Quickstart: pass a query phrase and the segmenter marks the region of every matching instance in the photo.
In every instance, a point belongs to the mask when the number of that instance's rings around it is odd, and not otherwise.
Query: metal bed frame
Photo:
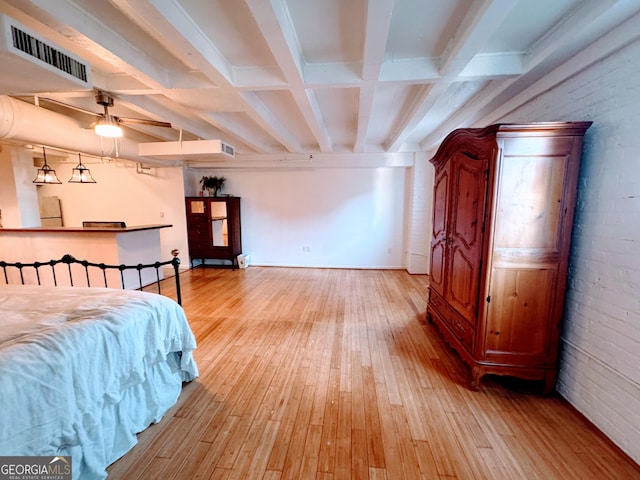
[[[104,284],[99,286],[109,287],[107,280],[107,270],[116,270],[120,272],[120,284],[119,288],[125,289],[124,270],[137,270],[138,274],[138,286],[137,290],[141,290],[146,287],[155,283],[157,286],[157,293],[161,295],[161,287],[160,268],[164,266],[170,265],[174,268],[177,303],[181,305],[181,294],[179,272],[179,267],[180,261],[178,257],[179,251],[175,249],[171,251],[173,257],[171,260],[149,264],[125,265],[109,265],[102,263],[95,263],[84,260],[79,260],[68,254],[57,260],[51,260],[44,262],[23,263],[19,262],[12,263],[4,261],[0,261],[0,267],[3,271],[5,284],[9,284],[8,269],[16,269],[19,273],[21,285],[25,285],[24,269],[33,269],[37,280],[37,284],[41,286],[40,268],[50,267],[54,285],[58,285],[55,266],[59,264],[67,264],[67,276],[70,286],[74,286],[71,264],[78,264],[84,267],[84,271],[86,278],[86,286],[91,287],[90,277],[89,273],[91,269],[98,269],[102,270],[102,276]],[[142,270],[154,268],[156,281],[151,284],[142,285]]]

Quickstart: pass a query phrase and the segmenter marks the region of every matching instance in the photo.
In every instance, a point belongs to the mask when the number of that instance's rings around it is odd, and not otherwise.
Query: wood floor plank
[[[239,461],[234,464],[230,478],[250,478],[256,472],[265,472],[269,458],[271,452],[275,443],[276,437],[280,422],[270,420],[263,423],[254,424],[246,439],[239,456]]]
[[[397,382],[399,394],[402,400],[402,405],[404,408],[404,412],[408,419],[408,426],[411,440],[427,440],[426,432],[423,425],[419,409],[422,399],[420,398],[422,389],[414,390],[410,384],[407,369],[405,369],[401,361],[398,357],[393,357],[391,360],[394,366],[395,375]]]
[[[369,464],[368,457],[366,431],[355,428],[351,432],[351,445],[350,449],[351,457],[351,473],[350,478],[359,479],[363,479],[368,477]]]
[[[319,353],[317,361],[317,368],[314,372],[317,376],[315,382],[316,390],[312,410],[310,422],[314,425],[322,426],[324,422],[325,406],[329,388],[331,368],[330,369],[331,355],[331,350],[324,348]]]
[[[302,395],[301,395],[296,417],[292,427],[292,433],[285,459],[284,465],[282,467],[282,478],[294,480],[300,478],[300,472],[303,467],[305,446],[309,430],[311,410],[313,402],[314,386],[307,385],[303,387]]]
[[[393,405],[391,408],[391,413],[393,417],[394,427],[397,433],[397,437],[400,455],[400,462],[402,466],[403,473],[402,478],[421,478],[421,472],[419,462],[416,454],[414,442],[412,438],[409,426],[409,418],[407,417],[405,407]]]
[[[364,432],[366,431],[366,421],[367,411],[365,410],[364,393],[361,359],[359,352],[355,351],[351,351],[351,362],[352,382],[351,397],[352,401],[351,410],[351,429],[358,430]]]
[[[307,432],[302,459],[301,466],[298,478],[316,478],[318,474],[318,461],[322,432],[322,428],[320,425],[310,424]]]
[[[378,403],[374,377],[371,367],[363,367],[364,410],[368,413],[365,417],[367,442],[369,466],[376,469],[385,469],[385,462],[384,449],[380,416],[381,412]]]
[[[434,479],[439,478],[437,468],[429,442],[418,440],[414,440],[414,448],[420,471],[422,478],[429,479]]]
[[[173,478],[188,478],[194,480],[198,480],[197,471],[202,463],[207,451],[211,448],[211,444],[207,442],[197,442],[197,443],[191,452],[188,457],[184,458],[177,472],[173,476]],[[169,475],[164,474],[166,478]]]
[[[226,416],[224,423],[220,425],[216,435],[210,443],[211,447],[205,454],[199,467],[196,472],[196,476],[200,478],[208,478],[208,472],[213,472],[216,468],[219,461],[231,437],[232,433],[236,430],[236,425],[240,423],[240,418],[235,416]]]
[[[520,384],[488,376],[477,393],[468,390],[469,370],[425,318],[428,277],[400,271],[252,267],[240,270],[199,268],[181,274],[185,311],[199,344],[195,356],[202,376],[184,387],[177,405],[168,411],[162,421],[139,434],[139,445],[108,469],[109,479],[296,479],[334,480],[357,479],[411,480],[482,479],[570,480],[575,479],[640,479],[640,469],[560,398],[543,398],[526,382]]]
[[[331,367],[327,395],[325,399],[323,428],[318,463],[318,472],[330,473],[334,474],[335,463],[337,434],[338,426],[340,373],[337,369]]]
[[[378,404],[380,411],[380,423],[385,460],[385,467],[387,476],[391,479],[404,478],[399,433],[396,427],[393,415],[392,407],[386,387],[385,383],[376,383],[375,387],[377,392]]]
[[[290,394],[287,400],[284,414],[279,427],[274,447],[272,451],[267,465],[267,469],[272,470],[283,471],[288,452],[294,432],[293,431],[303,392],[305,388],[304,381],[307,373],[306,369],[300,368],[296,368],[290,384]]]
[[[436,399],[437,392],[433,388],[427,396],[432,401],[428,401],[421,406],[421,414],[425,428],[427,432],[427,437],[432,453],[438,475],[443,476],[456,477],[458,473],[456,465],[461,460],[455,452],[458,448],[454,438],[451,436],[445,412],[441,408]]]
[[[371,467],[370,469],[369,467],[369,480],[388,480],[385,469],[375,468]]]
[[[351,478],[352,466],[352,393],[347,391],[341,391],[339,401],[338,424],[336,442],[336,452],[334,472],[335,478]]]

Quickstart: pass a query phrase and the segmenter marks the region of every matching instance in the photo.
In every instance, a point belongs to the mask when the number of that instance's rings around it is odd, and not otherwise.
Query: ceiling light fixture
[[[105,113],[105,116],[99,120],[94,127],[94,130],[96,134],[103,137],[114,138],[119,138],[123,136],[122,128],[118,125],[116,120],[110,115]]]
[[[97,183],[91,175],[90,171],[87,167],[82,164],[81,155],[82,154],[78,153],[79,161],[78,165],[72,169],[72,175],[68,182],[71,183]]]
[[[48,166],[46,159],[46,152],[44,146],[43,148],[44,163],[41,168],[37,170],[37,175],[33,182],[33,183],[38,184],[60,184],[62,183],[57,177],[55,170]]]

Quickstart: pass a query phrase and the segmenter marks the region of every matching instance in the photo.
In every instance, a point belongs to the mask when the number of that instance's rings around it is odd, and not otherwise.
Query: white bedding
[[[191,352],[196,348],[195,339],[181,307],[171,299],[155,294],[135,291],[94,288],[15,286],[0,286],[0,455],[72,455],[74,478],[106,478],[105,468],[129,450],[136,442],[135,434],[160,419],[167,409],[177,401],[183,381],[191,381],[199,375]]]

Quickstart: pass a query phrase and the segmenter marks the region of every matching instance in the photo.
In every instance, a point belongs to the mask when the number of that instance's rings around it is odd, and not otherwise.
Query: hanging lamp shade
[[[72,169],[72,175],[68,182],[69,183],[97,183],[91,174],[89,169],[83,165],[81,158],[81,154],[78,152],[79,161],[78,165]]]
[[[46,159],[46,152],[44,146],[43,148],[44,163],[41,168],[37,170],[37,175],[33,182],[33,183],[38,184],[60,184],[62,183],[57,177],[55,170],[48,166]]]

